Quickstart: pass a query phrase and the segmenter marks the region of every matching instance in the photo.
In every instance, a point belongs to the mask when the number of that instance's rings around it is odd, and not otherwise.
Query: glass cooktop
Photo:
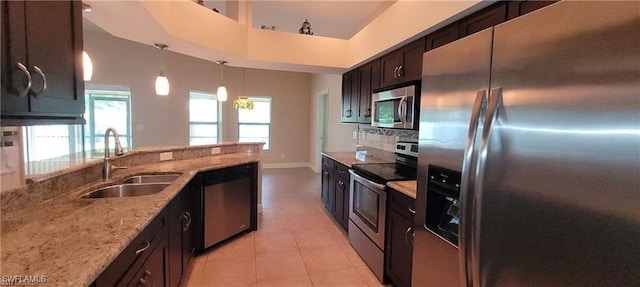
[[[358,174],[368,179],[381,184],[384,184],[389,181],[414,180],[416,179],[416,173],[415,169],[398,169],[396,163],[372,163],[370,164],[356,164],[352,165],[352,169]]]

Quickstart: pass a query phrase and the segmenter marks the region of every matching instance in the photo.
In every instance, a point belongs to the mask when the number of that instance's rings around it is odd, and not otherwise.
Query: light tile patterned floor
[[[230,241],[214,247],[195,258],[186,279],[184,286],[280,286],[286,287],[321,286],[382,286],[370,270],[349,244],[346,234],[332,220],[321,204],[320,197],[321,176],[306,168],[294,169],[263,169],[263,213],[259,214],[259,224],[258,231],[241,235]]]

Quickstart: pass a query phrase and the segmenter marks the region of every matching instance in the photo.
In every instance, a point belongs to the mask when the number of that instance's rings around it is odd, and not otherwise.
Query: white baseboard
[[[263,163],[262,166],[263,169],[282,168],[309,168],[311,164],[303,162],[299,162],[295,163],[296,162],[292,163]]]

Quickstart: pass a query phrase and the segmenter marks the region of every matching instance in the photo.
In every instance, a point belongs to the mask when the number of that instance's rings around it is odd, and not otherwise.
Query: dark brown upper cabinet
[[[507,21],[512,19],[523,15],[544,7],[559,1],[542,1],[534,0],[536,1],[527,0],[522,1],[507,1]]]
[[[459,34],[460,38],[464,37],[483,30],[501,23],[506,21],[507,15],[507,6],[506,2],[499,2],[479,11],[468,16],[459,21]]]
[[[428,51],[444,45],[452,42],[459,39],[459,22],[454,23],[449,25],[426,36],[426,51]]]
[[[418,80],[421,78],[422,66],[422,55],[425,51],[425,38],[421,38],[391,53],[386,55],[381,58],[381,87],[387,87],[411,81]]]
[[[0,1],[0,8],[2,15],[1,21],[2,69],[1,109],[0,114],[2,125],[66,124],[77,123],[84,123],[82,116],[84,112],[84,85],[82,71],[82,53],[83,49],[82,28],[82,1]]]
[[[357,104],[358,98],[359,80],[357,70],[353,70],[344,74],[343,73],[342,90],[342,102],[341,121],[345,123],[357,123],[358,102]]]
[[[380,88],[380,60],[377,59],[359,68],[358,71],[360,83],[359,94],[359,106],[357,118],[357,123],[371,124],[371,108],[372,90]]]

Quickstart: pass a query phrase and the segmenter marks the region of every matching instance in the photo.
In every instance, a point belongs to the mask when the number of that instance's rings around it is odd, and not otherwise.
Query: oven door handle
[[[384,191],[386,188],[386,186],[381,184],[376,183],[361,176],[356,173],[352,170],[350,168],[349,172],[354,179],[354,180],[359,182],[369,187]]]

